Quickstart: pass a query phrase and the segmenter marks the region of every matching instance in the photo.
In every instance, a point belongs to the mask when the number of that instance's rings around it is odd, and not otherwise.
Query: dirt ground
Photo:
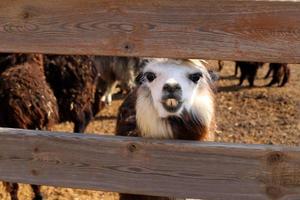
[[[232,62],[225,62],[225,66],[220,73],[220,79],[218,82],[219,91],[216,95],[217,117],[218,128],[216,132],[218,142],[248,143],[255,144],[281,144],[295,146],[300,144],[300,65],[290,65],[291,69],[291,78],[289,83],[284,87],[280,88],[276,86],[270,88],[264,87],[270,80],[264,80],[263,77],[268,69],[267,65],[260,69],[255,84],[258,86],[254,88],[242,87],[236,87],[238,80],[232,76],[234,69]],[[42,186],[42,192],[45,200],[112,200],[117,199],[117,193],[99,192],[84,190],[60,188]],[[113,101],[112,106],[105,108],[88,127],[87,132],[98,134],[102,133],[107,134],[114,133],[117,110],[123,99]],[[21,200],[30,200],[31,194],[30,188],[26,185],[21,185],[19,196]],[[52,130],[71,132],[73,125],[70,123],[56,125]],[[4,192],[2,184],[0,184],[0,200],[9,200],[8,195]],[[217,66],[215,61],[210,61],[210,66],[216,70]],[[248,85],[245,81],[244,85]]]

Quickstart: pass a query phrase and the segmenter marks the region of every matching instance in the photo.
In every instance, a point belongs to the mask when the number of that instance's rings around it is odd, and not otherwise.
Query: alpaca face
[[[209,110],[212,104],[210,84],[212,79],[209,73],[203,65],[199,64],[197,65],[191,62],[176,60],[163,59],[161,60],[155,60],[147,64],[142,73],[138,78],[141,85],[139,89],[141,95],[148,95],[152,102],[155,111],[160,118],[166,118],[172,116],[180,116],[184,110],[189,111],[196,107],[195,109],[202,109],[202,112]]]

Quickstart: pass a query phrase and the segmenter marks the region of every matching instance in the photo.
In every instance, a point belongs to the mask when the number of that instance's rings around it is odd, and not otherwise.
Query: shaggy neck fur
[[[158,115],[158,114],[153,105],[152,100],[150,93],[150,91],[146,88],[139,88],[137,92],[136,113],[137,125],[139,128],[140,133],[142,137],[150,138],[165,139],[170,139],[174,138],[173,132],[171,126],[166,119],[161,119]]]
[[[210,89],[205,92],[201,94],[197,94],[190,108],[184,108],[184,109],[180,116],[171,116],[167,118],[160,118],[158,114],[153,105],[153,101],[151,97],[150,91],[145,87],[140,87],[137,92],[136,113],[137,125],[139,129],[141,136],[146,138],[167,139],[201,140],[212,141],[214,140],[213,132],[214,130],[214,108],[213,95]]]

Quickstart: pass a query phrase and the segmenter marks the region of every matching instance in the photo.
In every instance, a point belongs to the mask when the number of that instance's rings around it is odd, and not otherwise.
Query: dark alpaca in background
[[[242,85],[244,80],[247,79],[250,87],[252,87],[254,86],[254,82],[257,72],[257,70],[265,63],[259,62],[252,62],[236,61],[236,67],[240,69],[241,74],[239,80],[239,84],[237,85],[241,86]]]
[[[60,120],[61,122],[70,121],[74,123],[74,132],[80,133],[84,132],[87,126],[93,117],[93,108],[96,86],[99,76],[98,72],[94,64],[93,56],[71,56],[49,55],[45,55],[45,72],[47,80],[51,87],[57,99],[59,110]]]
[[[284,63],[270,63],[269,65],[269,69],[267,73],[264,78],[267,79],[271,74],[272,72],[272,79],[270,83],[266,86],[270,86],[269,87],[277,83],[280,87],[284,86],[288,81],[290,76],[290,70],[288,66],[288,64]]]

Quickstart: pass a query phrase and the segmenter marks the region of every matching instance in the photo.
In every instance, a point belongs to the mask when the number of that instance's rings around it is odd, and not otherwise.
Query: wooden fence
[[[54,1],[32,0],[1,0],[0,5],[0,51],[7,52],[35,52],[69,54],[90,54],[142,56],[204,58],[230,60],[248,60],[277,61],[293,63],[300,62],[300,1],[250,0],[140,0],[72,0]]]
[[[1,0],[0,5],[0,52],[30,52],[72,54],[91,54],[137,56],[199,58],[233,60],[279,61],[293,63],[300,63],[300,1],[250,0],[198,0],[129,0],[74,0],[54,1],[32,0]],[[139,138],[85,135],[23,130],[0,128],[0,180],[58,186],[153,195],[199,198],[212,200],[289,199],[300,200],[300,147],[287,147],[279,146],[206,143],[183,141],[152,140]]]

